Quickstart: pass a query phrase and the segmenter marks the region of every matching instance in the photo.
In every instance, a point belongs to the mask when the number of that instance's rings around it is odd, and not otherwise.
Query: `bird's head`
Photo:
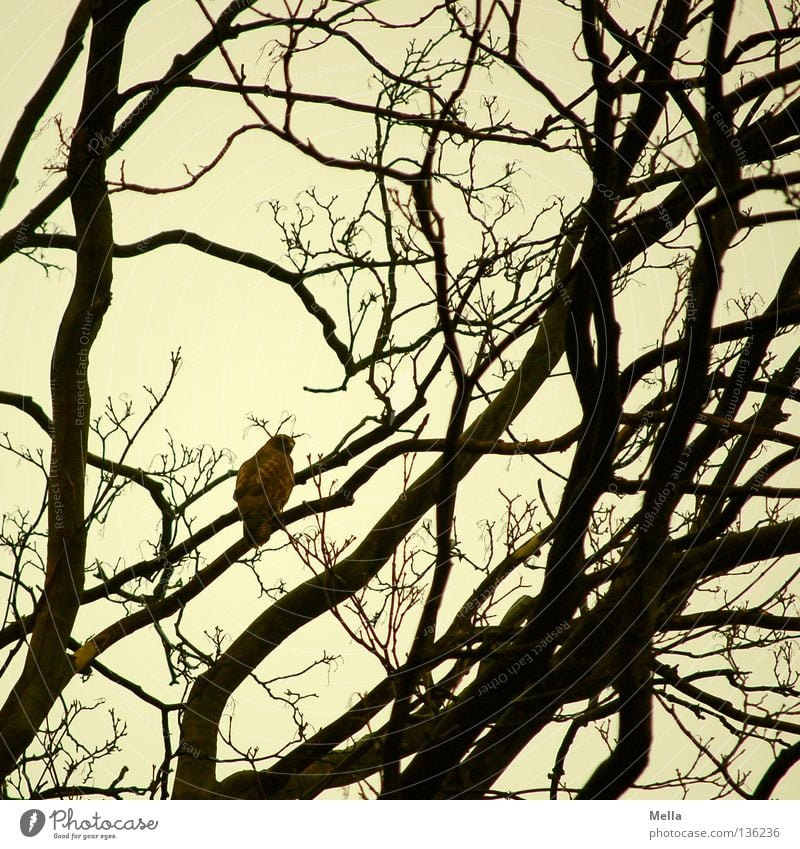
[[[269,447],[277,449],[283,452],[287,456],[291,454],[295,444],[295,440],[291,437],[285,434],[277,434],[268,440],[265,447]]]

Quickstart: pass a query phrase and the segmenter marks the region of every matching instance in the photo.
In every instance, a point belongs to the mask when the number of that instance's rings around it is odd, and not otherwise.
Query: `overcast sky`
[[[285,428],[298,434],[295,466],[330,450],[360,418],[380,412],[359,380],[344,393],[310,393],[304,387],[330,388],[342,381],[341,367],[320,341],[319,330],[286,285],[250,270],[213,260],[185,247],[172,247],[114,263],[113,301],[91,355],[93,414],[99,413],[107,397],[130,399],[141,413],[149,400],[143,387],[160,388],[168,376],[170,353],[180,348],[184,365],[166,404],[146,430],[128,462],[146,467],[165,449],[167,428],[176,442],[230,450],[229,468],[235,468],[262,443],[261,433],[247,427],[249,413],[276,424],[285,416],[293,417]],[[236,248],[287,263],[266,201],[278,199],[289,208],[309,185],[327,196],[337,195],[341,210],[352,210],[361,200],[368,182],[363,176],[323,168],[263,132],[237,140],[234,154],[191,191],[159,196],[126,193],[113,196],[116,242],[136,243],[161,230],[182,227]],[[47,258],[65,267],[47,271],[20,254],[0,267],[0,388],[32,395],[49,413],[49,361],[59,321],[73,281],[72,254],[53,252]],[[229,132],[249,116],[236,98],[187,90],[171,97],[169,104],[109,165],[112,178],[124,159],[127,180],[159,186],[175,185],[214,155]],[[5,13],[0,34],[0,115],[0,145],[55,55],[74,4],[31,0]],[[307,688],[324,690],[324,698],[307,705],[317,727],[330,719],[382,673],[377,663],[355,651],[328,617],[299,633],[271,663],[269,675],[310,663],[326,645],[344,657],[335,674],[323,669],[308,675]],[[155,78],[207,28],[193,1],[150,2],[134,22],[124,55],[123,86]],[[500,502],[498,488],[530,489],[539,475],[528,463],[492,457],[466,483],[459,497],[458,528],[468,542],[477,542],[481,523]],[[576,21],[575,14],[542,2],[527,37],[530,52],[562,93],[580,91],[585,80],[570,56]],[[727,266],[726,293],[757,291],[768,301],[796,244],[796,227],[792,223],[754,236],[737,267]],[[575,205],[591,186],[578,162],[556,170],[538,151],[515,150],[507,156],[519,162],[519,218],[534,214],[556,193]],[[673,289],[659,286],[658,275],[646,275],[619,300],[626,361],[657,341],[662,317],[672,306]],[[186,624],[198,633],[217,625],[234,636],[264,605],[253,579],[232,569],[210,598],[195,605]],[[129,564],[148,554],[158,517],[139,494],[126,498],[130,511],[91,537],[91,556]],[[1,215],[4,233],[61,177],[42,166],[62,162],[55,121],[49,121],[26,154],[21,181]],[[545,438],[565,432],[575,424],[576,403],[569,379],[551,380],[514,427],[519,438]],[[358,60],[335,54],[302,67],[296,86],[366,98],[374,96]],[[343,156],[370,140],[373,125],[368,115],[331,119],[331,110],[298,109],[316,145]],[[331,516],[330,530],[341,539],[366,530],[394,498],[402,470],[394,465],[358,494],[363,509]],[[244,690],[236,696],[245,739],[269,752],[279,747],[290,724],[286,713],[275,707],[267,725],[261,722],[263,700],[256,689]],[[125,664],[134,677],[164,690],[164,665],[154,635],[148,631],[108,652],[109,665]],[[3,508],[35,509],[42,499],[42,479],[0,452]],[[48,114],[71,127],[80,104],[85,52]],[[8,431],[15,442],[46,450],[47,438],[20,412],[0,406],[0,433]],[[535,126],[539,119],[524,90],[500,75],[484,82],[486,94],[499,93]],[[264,580],[293,585],[309,576],[290,550],[271,556]],[[141,745],[139,766],[146,770],[155,754],[149,747],[153,716],[131,714],[128,747]],[[657,741],[653,759],[666,772],[680,757],[682,743],[672,736]],[[472,250],[469,229],[448,218],[449,251],[455,258]],[[202,522],[232,508],[232,482],[201,507]],[[442,373],[429,411],[440,422],[449,402],[451,381]],[[397,34],[375,34],[384,62],[402,54]],[[338,295],[329,278],[319,278],[310,288],[333,309]],[[238,536],[238,526],[215,538],[202,555],[210,560]],[[115,613],[109,608],[94,621],[79,620],[78,636],[87,637]],[[507,785],[525,785],[526,763],[524,758],[507,772]],[[596,738],[574,754],[593,765],[602,747]],[[71,684],[93,698],[104,695],[103,681]],[[216,57],[202,67],[202,76],[228,78]],[[725,297],[719,305],[720,321],[739,317]],[[635,4],[622,3],[617,13],[634,24]],[[549,757],[556,737],[540,741],[536,754]],[[55,218],[67,233],[73,230],[67,207]],[[294,492],[290,505],[315,495],[308,486]],[[800,779],[781,785],[782,796],[800,792]],[[753,26],[743,11],[736,24],[744,30]],[[471,572],[463,586],[464,594],[474,582]],[[566,461],[554,458],[555,468],[566,469]]]

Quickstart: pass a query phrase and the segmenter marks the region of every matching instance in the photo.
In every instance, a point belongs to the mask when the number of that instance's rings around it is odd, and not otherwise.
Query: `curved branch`
[[[86,670],[96,657],[120,640],[148,625],[159,621],[172,615],[185,606],[187,602],[196,597],[254,546],[248,538],[242,538],[229,547],[226,551],[201,570],[184,585],[170,595],[158,600],[119,620],[96,635],[74,652],[73,663],[76,672],[80,673]]]
[[[776,631],[795,632],[800,631],[800,617],[774,614],[758,609],[747,608],[735,610],[725,609],[700,612],[675,616],[661,626],[661,630],[678,631],[706,628],[737,627],[752,627],[759,628],[772,632]]]
[[[780,781],[800,759],[800,741],[783,750],[776,758],[764,774],[752,794],[752,799],[769,799]]]
[[[174,517],[174,509],[163,494],[164,485],[156,480],[143,470],[123,463],[118,463],[91,452],[86,455],[86,464],[111,474],[128,479],[145,489],[149,494],[162,516]],[[51,437],[54,425],[41,406],[30,396],[0,390],[0,404],[11,406],[27,414]]]
[[[39,87],[24,108],[22,114],[14,128],[0,160],[0,209],[5,203],[6,199],[17,183],[16,172],[25,150],[34,135],[37,124],[68,76],[83,49],[83,40],[91,18],[91,0],[80,0],[67,26],[64,41],[57,57]]]
[[[80,606],[85,577],[86,529],[83,500],[90,408],[89,383],[87,373],[90,352],[111,299],[113,227],[105,176],[106,159],[93,150],[89,140],[112,130],[123,48],[128,27],[144,0],[131,0],[122,4],[111,1],[92,3],[93,24],[83,102],[77,128],[71,142],[67,173],[71,206],[78,242],[75,282],[59,326],[51,363],[53,406],[53,431],[48,492],[48,540],[45,584],[34,615],[35,622],[23,670],[0,712],[0,778],[9,775],[73,674],[65,649]]]
[[[745,726],[755,727],[781,731],[800,736],[800,724],[774,718],[754,716],[733,706],[729,701],[706,692],[681,678],[676,669],[656,661],[654,665],[655,672],[667,683],[686,695],[726,717],[741,723]]]

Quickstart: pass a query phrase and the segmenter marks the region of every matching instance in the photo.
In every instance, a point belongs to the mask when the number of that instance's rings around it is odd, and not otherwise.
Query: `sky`
[[[180,349],[183,366],[166,403],[149,424],[127,461],[147,468],[165,448],[168,431],[175,443],[225,450],[220,469],[234,469],[264,441],[260,431],[248,426],[249,415],[268,420],[273,427],[287,416],[297,436],[296,467],[327,452],[364,416],[377,414],[366,388],[356,380],[343,394],[308,392],[305,387],[330,388],[342,381],[341,368],[320,341],[318,329],[285,284],[177,246],[114,262],[114,299],[92,354],[91,374],[94,409],[131,402],[139,415],[169,374],[170,353]],[[322,168],[267,134],[251,133],[236,141],[233,154],[191,191],[155,196],[124,192],[113,197],[116,241],[140,245],[158,231],[181,226],[230,246],[287,263],[268,201],[278,199],[288,215],[309,185],[345,212],[359,204],[369,182],[361,175]],[[50,261],[64,264],[46,271],[21,254],[0,267],[0,340],[8,355],[0,359],[0,388],[30,394],[48,411],[49,363],[53,341],[72,281],[71,257],[54,252]],[[212,158],[232,128],[249,116],[233,97],[185,90],[109,163],[112,177],[124,162],[127,181],[172,186]],[[0,114],[11,116],[0,129],[0,145],[55,54],[74,4],[32,0],[5,14],[0,36]],[[156,78],[206,27],[195,3],[184,0],[149,3],[133,25],[123,68],[123,86]],[[1,214],[3,233],[61,177],[42,166],[61,162],[55,117],[69,128],[80,104],[84,52],[23,162],[22,182]],[[554,3],[540,2],[526,37],[527,47],[563,93],[578,93],[585,81],[571,69],[575,17]],[[558,193],[574,204],[587,193],[587,175],[577,162],[555,169],[535,150],[500,151],[519,163],[517,216],[525,220]],[[758,292],[768,301],[797,242],[792,224],[755,235],[728,279],[727,292]],[[199,635],[212,624],[233,636],[265,605],[254,578],[243,569],[222,577],[212,597],[194,606],[185,624]],[[645,275],[620,298],[625,362],[657,341],[663,315],[671,308],[672,292],[658,273]],[[459,525],[466,541],[477,543],[482,520],[502,503],[497,484],[531,487],[531,467],[496,457],[467,481],[460,497]],[[335,670],[322,666],[306,676],[306,687],[326,692],[309,710],[318,726],[331,718],[381,672],[378,664],[347,646]],[[141,495],[128,494],[129,511],[93,535],[93,556],[129,564],[147,555],[157,517]],[[552,380],[520,418],[514,431],[521,438],[548,438],[572,428],[578,406],[567,378]],[[299,88],[366,98],[374,95],[360,61],[331,49],[327,58],[302,63],[295,79]],[[368,116],[331,117],[330,111],[298,107],[297,124],[329,153],[345,156],[370,140],[373,129]],[[402,474],[396,465],[379,474],[358,496],[365,509],[330,515],[329,531],[340,540],[364,532],[390,502]],[[150,631],[109,651],[108,663],[124,665],[138,679],[163,689],[164,664]],[[309,664],[329,642],[344,646],[339,628],[328,617],[305,629],[286,645],[270,674]],[[41,501],[42,476],[31,473],[11,455],[1,453],[4,507],[30,509]],[[497,94],[534,127],[544,114],[519,85],[502,76],[483,82],[482,96]],[[290,550],[282,550],[260,567],[264,581],[291,587],[308,576]],[[0,429],[31,448],[46,450],[46,436],[18,411],[0,408]],[[153,718],[131,711],[129,740],[143,770],[154,755],[145,741]],[[236,701],[248,739],[257,732],[261,698],[254,688],[245,688]],[[449,248],[456,257],[472,251],[470,223],[460,220],[454,206],[448,221]],[[290,724],[286,712],[276,711],[258,744],[267,752],[279,747]],[[232,509],[232,486],[222,487],[199,509],[198,523]],[[436,384],[431,418],[443,420],[452,386],[444,373]],[[323,303],[341,303],[341,293],[329,278],[318,278],[309,285]],[[379,34],[382,60],[399,61],[401,47],[392,34]],[[78,632],[86,636],[108,621],[109,610],[79,619]],[[208,561],[238,537],[234,526],[202,552]],[[593,764],[603,745],[595,738],[576,754]],[[104,684],[94,678],[77,684],[90,697],[102,697]],[[523,780],[528,762],[524,758],[507,773],[509,785]],[[224,77],[225,70],[216,57],[202,67],[203,75]],[[556,737],[537,740],[532,759],[552,751]],[[719,307],[721,321],[739,317],[727,299]],[[736,24],[747,30],[755,4],[747,4]],[[309,485],[294,492],[290,506],[314,495]],[[621,4],[621,14],[635,26],[636,4]],[[253,65],[266,76],[268,50]],[[72,232],[66,208],[54,220]],[[800,793],[800,779],[782,787],[782,792]],[[556,469],[566,469],[566,460],[555,458]]]

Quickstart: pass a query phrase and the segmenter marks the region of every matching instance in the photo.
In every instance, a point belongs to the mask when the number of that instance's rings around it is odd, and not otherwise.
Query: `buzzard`
[[[234,494],[243,522],[245,538],[250,539],[256,546],[263,545],[269,538],[272,532],[279,527],[276,517],[282,510],[288,499],[294,484],[293,462],[290,455],[295,441],[287,435],[277,434],[269,439],[256,453],[253,457],[244,462],[238,472]]]

